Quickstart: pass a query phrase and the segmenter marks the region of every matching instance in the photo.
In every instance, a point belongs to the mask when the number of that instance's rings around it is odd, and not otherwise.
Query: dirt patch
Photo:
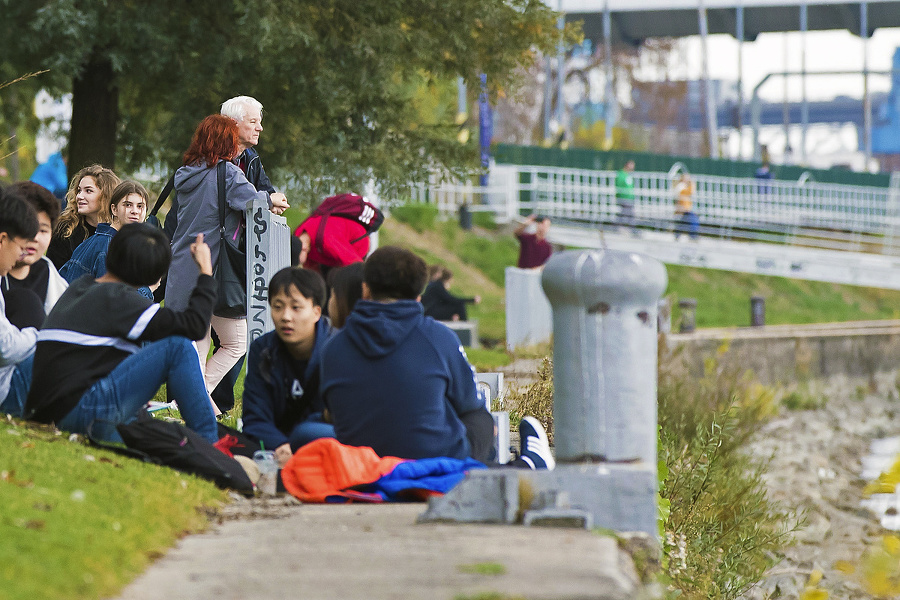
[[[875,516],[860,506],[865,481],[861,477],[863,459],[868,453],[872,440],[900,434],[900,406],[892,377],[877,381],[876,391],[871,392],[866,382],[847,380],[830,382],[822,391],[828,400],[820,410],[782,411],[781,415],[767,423],[758,433],[750,448],[752,454],[770,461],[765,481],[771,497],[805,513],[807,522],[796,535],[796,544],[784,550],[784,559],[746,597],[756,599],[782,597],[797,598],[814,570],[825,573],[819,587],[828,591],[832,600],[854,600],[872,597],[863,590],[858,580],[835,569],[837,560],[857,564],[864,551],[879,543],[884,532]]]

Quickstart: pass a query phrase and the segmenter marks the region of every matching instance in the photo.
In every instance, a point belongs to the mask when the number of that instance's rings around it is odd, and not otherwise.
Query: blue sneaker
[[[520,458],[534,470],[543,469],[552,470],[555,466],[555,461],[551,453],[547,436],[543,427],[536,418],[529,416],[522,419],[519,426],[520,442]]]

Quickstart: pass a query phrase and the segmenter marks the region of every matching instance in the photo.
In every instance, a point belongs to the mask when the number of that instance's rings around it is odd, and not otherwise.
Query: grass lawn
[[[0,566],[0,596],[5,600],[32,600],[38,598],[95,598],[112,596],[172,546],[179,537],[206,527],[208,510],[221,505],[227,497],[211,483],[162,467],[154,466],[85,445],[45,427],[4,420],[0,422]]]

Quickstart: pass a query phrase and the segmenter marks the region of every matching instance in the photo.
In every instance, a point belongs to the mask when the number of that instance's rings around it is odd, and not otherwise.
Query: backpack
[[[380,227],[384,220],[384,213],[376,206],[358,194],[346,193],[327,198],[315,209],[307,219],[315,217],[322,217],[315,238],[316,248],[320,253],[324,253],[323,241],[325,225],[329,216],[333,216],[354,221],[365,227],[366,233],[350,241],[350,245],[377,231]],[[302,225],[295,230],[295,236]]]
[[[126,424],[120,424],[115,427],[125,443],[126,448],[95,439],[88,430],[89,441],[100,447],[147,462],[165,466],[209,480],[222,489],[232,489],[246,495],[254,495],[253,484],[241,465],[233,458],[222,452],[198,434],[181,424],[154,418],[146,411],[139,411],[137,420]]]

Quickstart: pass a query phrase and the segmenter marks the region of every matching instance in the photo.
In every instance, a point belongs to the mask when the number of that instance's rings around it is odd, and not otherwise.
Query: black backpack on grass
[[[97,440],[88,434],[90,441],[100,447],[151,463],[165,466],[209,480],[222,489],[231,489],[247,495],[254,495],[253,484],[240,464],[233,458],[225,454],[199,435],[182,424],[154,418],[145,411],[139,411],[137,420],[127,424],[120,424],[115,427],[126,444],[126,448]]]

